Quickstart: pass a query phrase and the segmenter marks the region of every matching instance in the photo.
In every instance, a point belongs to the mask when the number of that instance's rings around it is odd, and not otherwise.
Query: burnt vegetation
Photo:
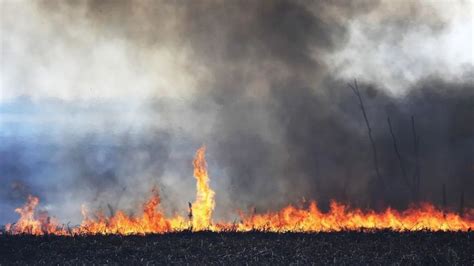
[[[265,264],[269,263],[284,264],[419,264],[472,265],[474,261],[474,232],[419,232],[399,233],[388,231],[378,231],[376,232],[344,232],[309,234],[303,233],[271,233],[259,232],[237,233],[184,232],[159,235],[135,236],[102,235],[65,237],[48,235],[38,237],[27,235],[0,235],[0,264],[95,264],[114,263],[127,264],[132,263],[149,264],[221,264],[232,263]]]

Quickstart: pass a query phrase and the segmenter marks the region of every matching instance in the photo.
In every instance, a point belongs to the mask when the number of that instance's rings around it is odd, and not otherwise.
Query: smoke
[[[376,202],[403,208],[413,200],[403,178],[387,124],[387,116],[391,119],[403,163],[411,179],[416,167],[411,122],[413,115],[418,135],[422,200],[439,203],[442,185],[446,183],[450,206],[455,207],[463,189],[466,206],[474,205],[474,199],[467,189],[473,185],[474,133],[469,125],[473,118],[472,26],[467,10],[472,3],[460,1],[448,6],[440,2],[370,1],[332,1],[324,2],[302,1],[91,1],[2,2],[2,39],[1,118],[2,136],[0,177],[7,183],[20,183],[45,200],[50,211],[61,218],[79,221],[81,203],[106,210],[120,208],[133,212],[154,186],[160,187],[167,213],[184,212],[187,201],[193,201],[194,191],[191,163],[194,150],[203,143],[208,146],[211,185],[217,192],[217,218],[229,218],[236,208],[245,209],[254,206],[261,211],[280,207],[303,198],[319,200],[324,207],[330,199],[345,201],[357,206],[375,206]],[[362,114],[356,97],[346,84],[357,77],[378,150],[380,170],[388,189],[382,191],[372,164],[372,152]],[[10,210],[20,201],[18,192],[4,185],[2,196]],[[2,213],[0,223],[12,217]]]

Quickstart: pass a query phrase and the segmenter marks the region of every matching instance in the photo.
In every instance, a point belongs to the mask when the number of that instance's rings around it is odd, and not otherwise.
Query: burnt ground
[[[413,264],[474,265],[474,232],[463,233],[425,232],[399,233],[387,231],[379,232],[347,232],[307,234],[303,233],[263,233],[259,232],[241,233],[212,233],[208,232],[196,233],[185,232],[160,235],[136,236],[86,236],[64,237],[56,236],[0,235],[0,264],[92,264],[116,263],[123,264],[229,264],[330,264]]]

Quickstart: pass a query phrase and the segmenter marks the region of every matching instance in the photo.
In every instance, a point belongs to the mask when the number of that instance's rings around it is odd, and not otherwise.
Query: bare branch
[[[419,151],[418,153],[419,138],[417,135],[415,125],[415,120],[414,116],[411,116],[412,129],[413,135],[414,144],[415,162],[415,168],[414,181],[416,192],[416,200],[420,200],[420,189],[421,177],[419,161]]]
[[[390,132],[393,142],[394,149],[398,159],[399,160],[400,168],[402,172],[402,176],[404,181],[410,190],[413,192],[413,188],[408,178],[406,170],[404,166],[402,158],[400,153],[398,147],[397,141],[392,128],[390,117],[387,117],[387,121],[389,126]]]
[[[360,107],[362,111],[365,122],[367,127],[369,139],[371,143],[373,153],[373,157],[374,167],[379,181],[382,186],[382,188],[384,187],[384,183],[379,170],[378,162],[378,158],[376,146],[374,140],[372,136],[372,130],[369,123],[366,112],[361,95],[359,90],[358,85],[356,80],[354,80],[354,85],[350,84],[348,84],[349,86],[357,97],[358,98]]]

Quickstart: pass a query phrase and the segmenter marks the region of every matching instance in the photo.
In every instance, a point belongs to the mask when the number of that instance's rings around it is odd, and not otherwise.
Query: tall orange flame
[[[216,204],[214,199],[215,193],[209,186],[209,178],[207,170],[207,164],[205,158],[205,146],[201,146],[197,151],[193,162],[194,170],[194,176],[197,182],[196,185],[196,199],[192,206],[192,227],[193,231],[199,231],[203,230],[210,229],[212,222],[212,213]]]
[[[414,231],[420,230],[441,231],[467,231],[474,228],[474,209],[467,209],[463,217],[455,213],[440,210],[427,202],[410,208],[404,211],[399,211],[389,208],[382,212],[368,211],[357,209],[351,209],[342,203],[331,202],[329,212],[322,212],[314,201],[305,208],[290,205],[277,212],[271,212],[260,214],[241,214],[241,221],[237,223],[221,222],[213,223],[212,216],[215,205],[215,193],[209,186],[209,179],[205,157],[205,146],[199,148],[193,161],[194,169],[194,175],[197,181],[197,193],[195,202],[190,206],[192,231],[208,230],[217,232],[224,231],[234,231],[243,232],[252,230],[278,232],[327,232],[349,230],[373,230]],[[39,198],[30,195],[26,204],[22,207],[14,210],[21,215],[17,223],[6,225],[6,231],[13,234],[31,234],[35,235],[50,234],[66,235],[85,234],[142,234],[176,232],[190,229],[187,220],[181,216],[168,218],[160,210],[160,199],[158,193],[154,190],[149,200],[143,204],[141,216],[136,217],[127,215],[122,211],[118,211],[115,215],[108,217],[99,212],[94,215],[98,218],[90,218],[85,208],[82,208],[84,218],[81,225],[69,230],[59,227],[58,223],[45,213],[35,214],[35,209],[39,203]]]

